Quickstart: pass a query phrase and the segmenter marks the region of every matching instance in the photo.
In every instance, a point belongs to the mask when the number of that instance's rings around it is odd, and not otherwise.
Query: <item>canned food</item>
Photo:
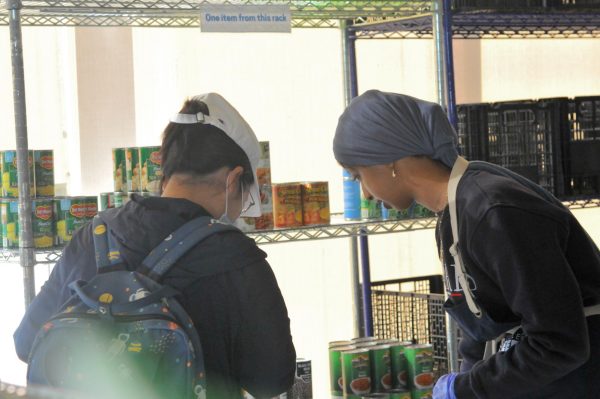
[[[398,219],[398,212],[396,209],[392,208],[390,209],[386,208],[384,204],[382,202],[381,207],[382,215],[382,219],[387,220],[394,220]]]
[[[343,184],[344,206],[344,216],[345,220],[361,220],[361,194],[360,183],[352,177],[352,175],[345,169],[343,169]]]
[[[312,366],[310,360],[302,359],[296,359],[296,373],[294,383],[292,387],[287,393],[287,399],[312,399]]]
[[[0,153],[2,156],[0,169],[2,174],[2,196],[9,198],[18,198],[19,196],[18,176],[17,165],[17,152],[13,150],[9,151],[4,151]],[[29,164],[30,192],[31,197],[35,197],[35,178],[33,166],[33,151],[29,151],[29,156],[28,160]]]
[[[342,373],[342,362],[341,358],[342,352],[353,350],[356,348],[350,345],[345,346],[340,343],[344,341],[338,341],[330,343],[329,355],[330,375],[330,392],[332,397],[340,398],[343,397],[344,385]]]
[[[423,390],[432,389],[434,382],[434,378],[433,369],[434,365],[433,358],[433,347],[429,344],[407,346],[404,350],[408,366],[409,383],[412,390]]]
[[[371,367],[371,376],[372,392],[377,393],[381,393],[386,392],[392,388],[391,360],[390,347],[389,345],[377,345],[369,348],[370,361]]]
[[[368,199],[363,197],[361,200],[361,218],[364,220],[368,220],[381,219],[382,216],[381,211],[381,203],[380,201]]]
[[[86,208],[86,216],[85,216],[88,220],[92,220],[98,213],[98,198],[94,196],[89,196],[87,197],[82,197],[82,200]]]
[[[127,190],[126,160],[126,152],[125,148],[114,148],[112,151],[113,169],[114,192],[122,192]]]
[[[365,349],[357,349],[353,350],[342,352],[342,375],[344,386],[344,398],[356,399],[361,397],[362,395],[369,394],[371,390],[371,370],[369,350]]]
[[[389,390],[390,399],[411,399],[411,391],[399,389]]]
[[[51,197],[55,195],[54,176],[54,159],[52,150],[34,150],[34,159],[35,191],[37,196],[42,196]]]
[[[330,224],[330,214],[329,197],[328,182],[308,182],[302,184],[303,225],[313,225]]]
[[[404,342],[391,343],[390,347],[392,362],[393,388],[400,389],[405,389],[409,387],[408,366],[405,354],[405,348],[414,344],[408,340]]]
[[[160,191],[160,186],[162,179],[161,158],[160,147],[141,147],[140,150],[141,178],[141,191],[158,194]]]
[[[54,244],[54,224],[52,199],[36,199],[32,201],[32,228],[35,248],[51,248]],[[19,248],[19,235],[20,231],[18,211],[19,213],[19,204],[18,199],[3,199],[0,205],[0,215],[2,222],[2,246],[5,248]]]
[[[419,204],[415,204],[413,210],[413,217],[416,218],[421,218],[432,217],[436,215],[431,211],[425,207]]]
[[[0,203],[0,216],[2,224],[2,242],[4,248],[18,248],[19,244],[18,235],[19,231],[18,212],[18,199],[3,199]]]
[[[388,393],[371,393],[373,394],[369,394],[361,396],[361,399],[369,399],[378,398],[385,399],[389,399],[390,397]]]
[[[302,191],[301,184],[295,183],[286,183],[282,184],[272,184],[273,200],[274,222],[275,227],[295,227],[302,226],[303,219],[302,212]]]
[[[270,146],[269,141],[259,142],[260,150],[260,156],[257,169],[257,175],[260,199],[255,199],[255,201],[260,201],[261,216],[256,218],[254,224],[255,229],[260,230],[268,230],[273,228],[273,194],[271,184]]]
[[[137,147],[134,147],[125,149],[126,171],[126,184],[128,192],[134,192],[141,191],[141,178],[140,155],[140,149]]]
[[[56,218],[56,231],[57,245],[64,245],[70,242],[74,233],[80,228],[89,222],[88,213],[88,206],[85,197],[63,197],[54,199],[54,207]]]
[[[99,209],[102,211],[115,207],[115,194],[111,192],[107,193],[102,193],[99,195],[100,199],[99,204]]]
[[[331,348],[344,346],[348,346],[352,345],[352,342],[350,341],[341,340],[339,341],[335,341],[329,342],[328,347]]]

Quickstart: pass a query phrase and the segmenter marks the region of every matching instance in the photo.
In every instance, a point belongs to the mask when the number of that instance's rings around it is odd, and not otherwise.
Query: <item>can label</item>
[[[303,219],[302,210],[302,193],[301,185],[297,183],[290,183],[288,184],[274,184],[272,189],[273,193],[274,223],[276,227],[295,227],[302,226]]]
[[[405,349],[405,354],[408,365],[409,384],[412,390],[423,390],[432,389],[434,382],[434,376],[433,369],[434,365],[433,358],[433,347],[429,344],[424,344],[422,345],[417,345],[407,346]]]
[[[162,179],[162,171],[161,164],[162,166],[160,147],[141,147],[140,151],[141,177],[142,191],[158,194],[160,191],[160,186]]]
[[[11,151],[5,151],[1,153],[1,165],[0,167],[2,175],[2,196],[9,198],[18,198],[19,196],[18,180],[17,157],[17,152],[13,150]],[[30,190],[30,195],[35,198],[35,179],[33,161],[34,156],[33,151],[29,151],[29,168]]]
[[[342,352],[342,375],[344,383],[344,398],[349,398],[353,399],[360,398],[362,395],[370,393],[371,389],[371,369],[369,351],[365,349],[357,350]]]
[[[0,216],[2,223],[2,242],[4,248],[19,248],[19,234],[18,211],[18,200],[14,199],[4,199],[0,204]]]
[[[65,197],[63,198],[55,199],[54,204],[56,219],[56,227],[57,245],[64,245],[70,242],[74,233],[80,228],[89,222],[89,213],[87,199],[80,197]]]
[[[86,210],[86,218],[91,221],[98,213],[98,198],[93,196],[88,196],[90,197],[83,197],[82,200],[85,206]]]
[[[308,182],[302,184],[302,196],[303,218],[303,225],[313,225],[330,224],[329,188],[327,182]]]
[[[381,201],[367,199],[363,197],[361,200],[361,219],[366,220],[381,219],[382,215],[381,210]]]
[[[287,399],[312,399],[312,366],[310,360],[302,359],[297,359],[296,364],[296,373],[294,383],[292,387],[287,393]]]
[[[113,170],[114,192],[121,192],[126,191],[127,187],[126,164],[126,152],[125,148],[115,148],[112,150]]]
[[[126,169],[127,191],[130,192],[134,192],[141,191],[141,178],[140,155],[140,149],[136,147],[132,148],[127,148],[125,153],[126,157]]]
[[[342,352],[355,349],[353,346],[341,344],[348,341],[337,341],[330,343],[329,355],[330,377],[330,392],[332,397],[341,398],[343,397],[344,385],[342,370]]]
[[[54,158],[52,150],[34,150],[34,164],[35,178],[36,196],[45,196],[50,197],[55,195],[54,176]]]
[[[408,367],[407,360],[405,354],[405,347],[412,345],[412,342],[401,342],[390,345],[391,358],[392,360],[393,388],[400,389],[405,389],[409,388],[408,378],[409,380],[408,371]]]
[[[260,154],[256,172],[260,198],[253,200],[256,202],[260,201],[261,216],[256,218],[254,224],[255,229],[260,230],[265,230],[272,229],[274,225],[273,218],[273,198],[271,176],[270,151],[270,143],[267,141],[259,142]]]
[[[376,346],[369,349],[371,369],[371,374],[372,392],[377,393],[381,393],[386,392],[392,388],[391,359],[390,347],[386,345],[384,346]]]
[[[102,193],[98,196],[100,197],[99,205],[99,209],[102,211],[115,207],[114,197],[114,193]]]
[[[55,238],[54,226],[53,199],[37,199],[32,202],[32,225],[34,240],[34,244],[35,248],[51,248],[54,244],[54,236]]]
[[[115,192],[114,194],[113,192],[114,206],[116,208],[123,206],[124,202],[124,198],[128,197],[127,196],[120,192]]]
[[[344,218],[347,220],[361,220],[361,194],[360,183],[352,178],[351,174],[344,169],[343,172],[343,185],[344,207]]]
[[[433,397],[433,389],[429,388],[431,389],[415,389],[411,391],[411,396],[409,396],[413,399],[432,399]]]

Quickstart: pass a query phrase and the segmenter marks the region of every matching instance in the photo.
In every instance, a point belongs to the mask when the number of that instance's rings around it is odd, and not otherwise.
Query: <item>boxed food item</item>
[[[162,179],[161,158],[160,147],[154,146],[156,147],[140,147],[140,154],[141,176],[141,191],[157,194],[160,192],[160,186]]]
[[[8,151],[4,151],[0,153],[1,159],[1,165],[0,167],[2,175],[2,196],[9,198],[18,198],[19,194],[17,164],[17,152],[13,149]],[[29,151],[29,160],[30,196],[34,197],[36,193],[35,190],[35,179],[33,163],[33,158],[34,156],[33,151]]]
[[[34,165],[35,187],[36,195],[40,197],[51,197],[55,195],[54,176],[54,155],[52,150],[34,150]]]
[[[307,182],[302,184],[303,225],[315,225],[330,224],[330,212],[329,197],[328,182]]]

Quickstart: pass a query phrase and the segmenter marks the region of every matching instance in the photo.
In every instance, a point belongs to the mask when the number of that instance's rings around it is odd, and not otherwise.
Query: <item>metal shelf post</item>
[[[21,24],[21,13],[22,4],[20,0],[10,0],[6,3],[9,16],[13,88],[14,110],[16,138],[19,202],[19,235],[20,263],[23,269],[24,292],[25,306],[29,306],[35,295],[35,282],[34,273],[35,259],[32,223],[32,208],[30,186],[30,179],[34,177],[29,175],[29,155],[27,129],[26,107]]]

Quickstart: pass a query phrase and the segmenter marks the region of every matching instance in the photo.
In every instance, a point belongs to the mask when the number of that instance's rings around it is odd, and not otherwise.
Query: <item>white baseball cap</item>
[[[206,104],[210,115],[206,115],[201,112],[196,114],[176,114],[169,121],[181,124],[194,124],[198,123],[207,124],[217,127],[230,137],[233,141],[241,147],[249,159],[252,170],[254,181],[250,187],[250,195],[242,208],[246,208],[253,201],[254,203],[244,212],[239,216],[246,217],[257,217],[261,216],[260,203],[260,195],[257,176],[256,172],[260,156],[260,150],[259,143],[252,129],[235,108],[220,95],[215,93],[208,93],[195,96],[190,99],[193,101],[200,101]]]

